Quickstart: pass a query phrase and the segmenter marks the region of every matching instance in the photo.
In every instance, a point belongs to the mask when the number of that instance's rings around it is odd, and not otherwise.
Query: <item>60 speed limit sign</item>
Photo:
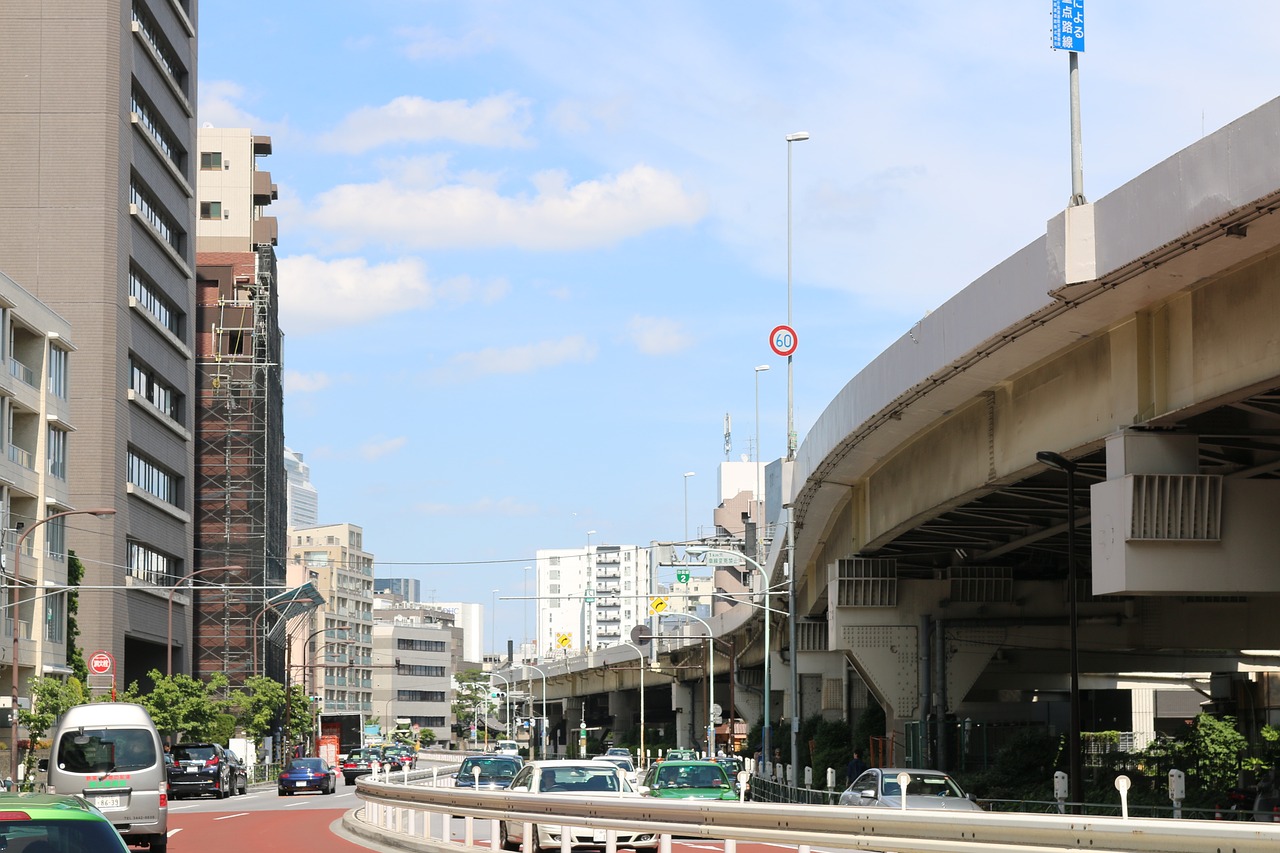
[[[795,352],[798,342],[795,330],[788,325],[777,325],[771,332],[769,341],[771,349],[779,356],[790,356]]]

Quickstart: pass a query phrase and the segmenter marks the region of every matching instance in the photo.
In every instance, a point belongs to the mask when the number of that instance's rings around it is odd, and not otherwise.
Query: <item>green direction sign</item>
[[[684,584],[688,583],[690,579],[690,571],[686,568],[682,568],[677,570],[676,578],[679,583]]]
[[[595,598],[594,591],[592,587],[588,586],[585,590],[584,600],[586,603],[590,603],[594,602]]]

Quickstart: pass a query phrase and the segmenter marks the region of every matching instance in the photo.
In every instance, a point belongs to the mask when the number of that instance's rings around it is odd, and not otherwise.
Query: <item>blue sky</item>
[[[1038,235],[1070,196],[1067,55],[1048,48],[1050,0],[758,2],[322,2],[216,0],[200,4],[199,121],[271,135],[275,153],[263,162],[279,186],[282,327],[286,334],[286,442],[311,464],[323,521],[362,524],[380,576],[418,576],[439,601],[519,594],[536,549],[606,544],[682,538],[686,470],[691,530],[710,525],[725,415],[733,417],[733,460],[751,451],[755,435],[755,365],[770,364],[760,381],[762,459],[785,453],[786,367],[767,347],[768,330],[786,320],[787,133],[810,132],[792,151],[795,416],[800,438],[845,383],[919,318]],[[1080,56],[1085,194],[1091,201],[1278,94],[1274,41],[1280,10],[1272,1],[1087,0],[1087,52]],[[523,605],[499,603],[500,635],[520,639]]]

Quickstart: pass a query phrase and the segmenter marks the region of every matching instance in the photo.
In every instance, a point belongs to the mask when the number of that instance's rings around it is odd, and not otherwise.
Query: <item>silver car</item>
[[[594,760],[546,760],[527,763],[515,776],[509,789],[510,793],[534,793],[555,796],[573,795],[602,800],[613,798],[639,796],[618,767],[609,762]],[[533,824],[533,851],[556,850],[561,848],[561,826],[558,822]],[[605,830],[569,826],[571,848],[603,848],[607,840]],[[653,848],[657,846],[657,833],[618,831],[616,846],[630,848]],[[503,820],[500,824],[500,842],[503,849],[513,850],[522,846],[524,822]]]
[[[906,788],[906,809],[982,811],[981,807],[947,774],[937,770],[906,768],[871,768],[860,775],[839,797],[839,805],[866,808],[903,808],[903,801],[899,777],[904,774],[908,777]]]

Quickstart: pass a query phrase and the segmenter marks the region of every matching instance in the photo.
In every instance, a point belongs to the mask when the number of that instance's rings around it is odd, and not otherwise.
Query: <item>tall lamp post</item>
[[[56,519],[72,515],[93,515],[99,517],[104,517],[116,514],[116,510],[111,508],[98,508],[85,510],[70,510],[56,513],[34,522],[24,530],[16,541],[10,598],[11,614],[13,622],[12,637],[12,669],[11,720],[12,729],[10,777],[16,786],[18,776],[18,748],[19,664],[20,629],[19,610],[21,583],[20,560],[26,538],[38,528]]]
[[[546,716],[546,675],[540,667],[526,663],[522,665],[528,669],[532,669],[540,675],[542,683],[542,712],[539,716],[539,738],[541,749],[541,758],[545,760],[547,756],[545,714]],[[530,685],[530,695],[532,696],[531,683]],[[527,681],[531,682],[531,678],[526,678]]]
[[[499,590],[494,588],[491,592],[491,651],[497,658],[498,652],[496,642],[496,596]]]
[[[772,615],[769,579],[763,567],[759,562],[736,551],[700,546],[691,546],[685,550],[693,554],[720,553],[740,557],[760,572],[763,580],[764,602],[764,632],[763,715],[761,746],[762,761],[771,761],[772,728],[771,723],[771,627]]]
[[[194,570],[188,573],[176,581],[171,588],[167,597],[167,654],[166,675],[170,677],[173,675],[173,601],[176,590],[185,582],[203,574],[217,571],[228,572],[239,572],[244,570],[244,566],[236,565],[227,565]],[[193,583],[191,589],[195,588]]]
[[[695,620],[703,625],[707,631],[707,729],[706,733],[708,751],[707,755],[708,759],[714,758],[715,750],[714,717],[713,709],[714,703],[714,648],[715,638],[710,626],[706,621],[692,613],[683,613],[682,616]]]
[[[639,752],[636,763],[636,767],[643,767],[645,756],[645,700],[644,677],[645,670],[648,665],[648,652],[633,643],[625,641],[620,641],[620,645],[627,646],[635,650],[639,655],[639,682],[640,704],[640,733]]]
[[[683,474],[684,484],[684,541],[689,542],[688,514],[688,481],[690,477],[695,476],[695,472],[690,471]]]
[[[801,131],[789,134],[785,137],[787,144],[787,324],[793,328],[792,315],[792,143],[810,139],[808,132]],[[788,354],[787,359],[787,460],[794,460],[797,446],[794,424],[793,389],[793,354]]]
[[[1075,551],[1075,473],[1078,467],[1077,463],[1055,452],[1049,451],[1036,452],[1037,461],[1061,471],[1067,476],[1067,539],[1069,630],[1070,704],[1069,738],[1068,742],[1069,760],[1069,795],[1072,802],[1079,805],[1082,801],[1081,738],[1078,643],[1078,622],[1077,609],[1078,599]]]

